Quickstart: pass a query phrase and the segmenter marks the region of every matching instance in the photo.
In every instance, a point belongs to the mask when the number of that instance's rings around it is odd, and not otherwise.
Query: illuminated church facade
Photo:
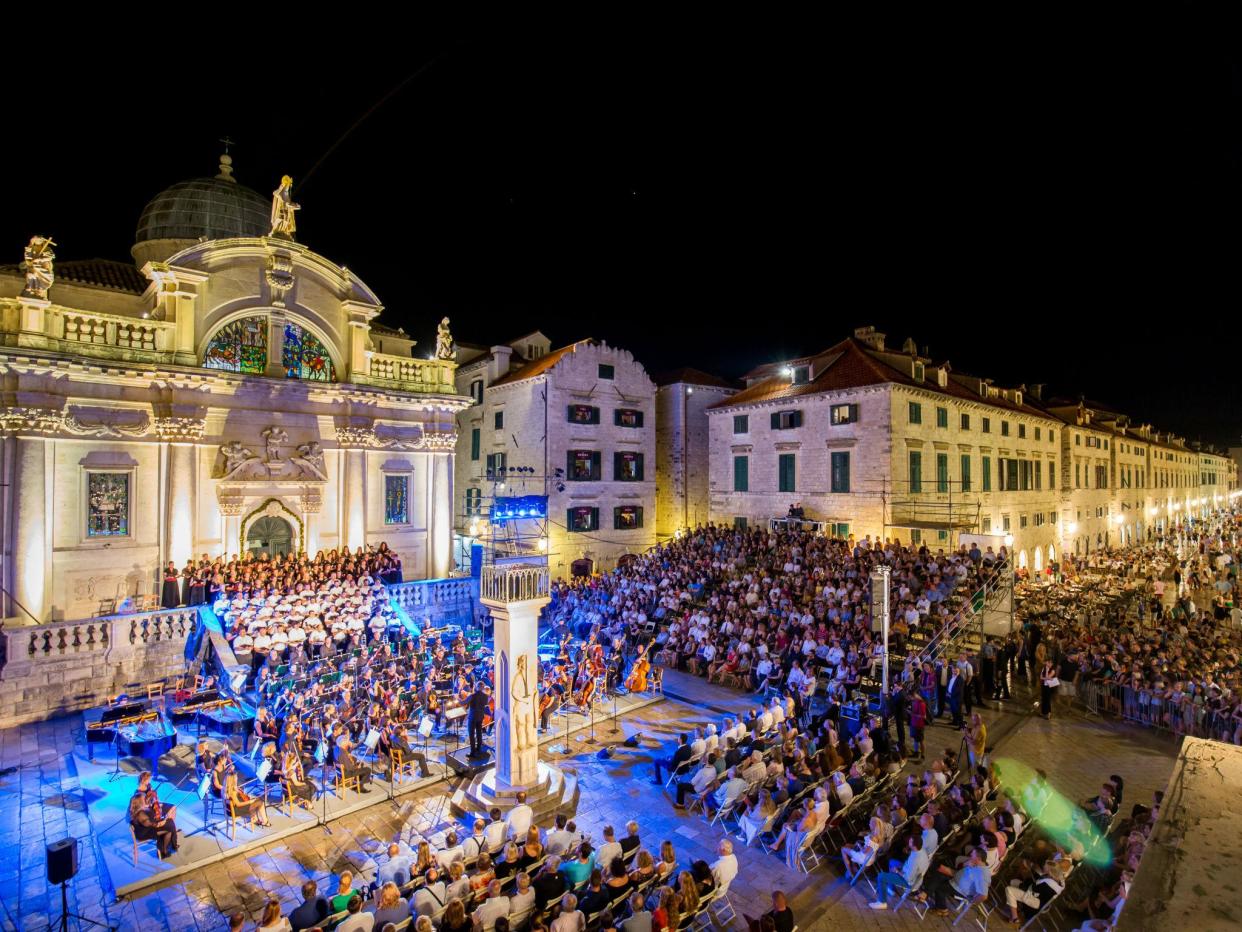
[[[358,275],[296,242],[286,183],[270,199],[237,183],[227,154],[217,175],[174,185],[148,204],[139,221],[132,264],[103,260],[55,261],[56,244],[36,236],[21,263],[0,267],[0,466],[3,615],[12,625],[88,617],[110,600],[150,600],[162,566],[195,557],[256,551],[307,552],[387,543],[402,556],[405,579],[448,576],[451,566],[455,417],[470,401],[456,394],[452,342],[443,326],[437,352],[414,358],[411,338],[375,323],[383,304]]]

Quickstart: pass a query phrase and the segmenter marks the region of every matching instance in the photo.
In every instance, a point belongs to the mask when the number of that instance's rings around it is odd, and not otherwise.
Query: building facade
[[[815,356],[757,368],[745,377],[746,388],[709,408],[710,462],[710,514],[712,521],[752,525],[783,521],[795,506],[826,533],[844,537],[894,539],[949,548],[965,533],[1011,537],[1018,567],[1039,572],[1066,550],[1080,552],[1145,540],[1192,514],[1200,517],[1237,494],[1236,465],[1215,451],[1190,449],[1181,438],[1131,426],[1122,415],[1042,400],[1042,386],[1003,388],[989,380],[954,372],[948,363],[934,363],[910,341],[898,353],[872,328],[860,328],[852,337]]]
[[[291,212],[235,182],[227,155],[217,176],[176,185],[153,200],[143,212],[133,253],[138,265],[98,260],[56,263],[45,243],[32,242],[23,266],[0,269],[0,434],[3,438],[4,615],[19,624],[91,616],[103,601],[152,594],[162,566],[171,560],[180,568],[191,555],[324,550],[386,543],[402,555],[406,578],[439,577],[450,572],[455,414],[470,403],[455,393],[451,340],[443,331],[439,359],[414,359],[405,334],[375,325],[382,303],[357,275],[295,241]]]
[[[498,347],[465,362],[458,384],[477,395],[476,404],[460,416],[459,456],[462,485],[462,551],[485,531],[491,504],[499,496],[547,494],[546,550],[553,576],[569,576],[576,561],[588,560],[595,571],[611,570],[624,555],[640,553],[655,543],[655,385],[631,353],[588,339],[554,350],[529,337],[520,356],[514,346]]]
[[[670,538],[680,529],[695,527],[709,520],[709,462],[710,442],[708,408],[735,393],[736,387],[722,379],[694,369],[682,369],[656,377],[656,534],[661,541]]]

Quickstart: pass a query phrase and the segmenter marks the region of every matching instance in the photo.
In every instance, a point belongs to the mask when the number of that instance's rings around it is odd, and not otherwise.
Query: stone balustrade
[[[80,355],[126,358],[129,354],[141,354],[137,357],[153,361],[170,361],[175,348],[176,323],[95,312],[88,312],[51,305],[44,318],[44,334],[53,348]]]
[[[145,696],[145,686],[184,671],[186,645],[199,624],[197,608],[182,608],[29,626],[10,627],[3,630],[5,664],[0,671],[0,728],[21,724],[104,704],[110,697],[123,692]]]
[[[390,599],[418,623],[430,616],[435,622],[445,618],[472,618],[474,601],[477,597],[477,582],[472,578],[458,578],[410,581],[387,587]]]
[[[368,366],[365,376],[356,376],[355,381],[382,387],[390,387],[398,390],[431,393],[455,393],[454,374],[456,363],[451,360],[426,360],[374,352],[367,352]]]

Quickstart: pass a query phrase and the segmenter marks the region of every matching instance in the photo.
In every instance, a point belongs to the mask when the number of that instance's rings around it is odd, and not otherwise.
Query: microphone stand
[[[332,835],[332,831],[327,823],[327,803],[328,781],[327,764],[331,746],[330,737],[325,732],[325,709],[323,703],[320,703],[320,741],[324,748],[324,755],[321,764],[321,778],[322,784],[321,788],[322,810],[320,818],[320,824],[326,834]]]

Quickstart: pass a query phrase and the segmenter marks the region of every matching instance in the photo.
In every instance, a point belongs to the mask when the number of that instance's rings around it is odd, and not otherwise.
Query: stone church
[[[434,351],[413,356],[413,340],[376,322],[383,304],[357,274],[297,242],[289,179],[268,198],[238,183],[226,154],[215,176],[178,183],[156,196],[141,212],[130,263],[96,259],[57,261],[55,253],[73,248],[35,235],[20,263],[0,267],[0,506],[2,616],[12,625],[88,617],[110,600],[151,598],[161,566],[203,554],[316,551],[387,543],[402,556],[406,579],[445,577],[451,568],[455,417],[471,400],[456,394],[454,350],[445,320]]]

